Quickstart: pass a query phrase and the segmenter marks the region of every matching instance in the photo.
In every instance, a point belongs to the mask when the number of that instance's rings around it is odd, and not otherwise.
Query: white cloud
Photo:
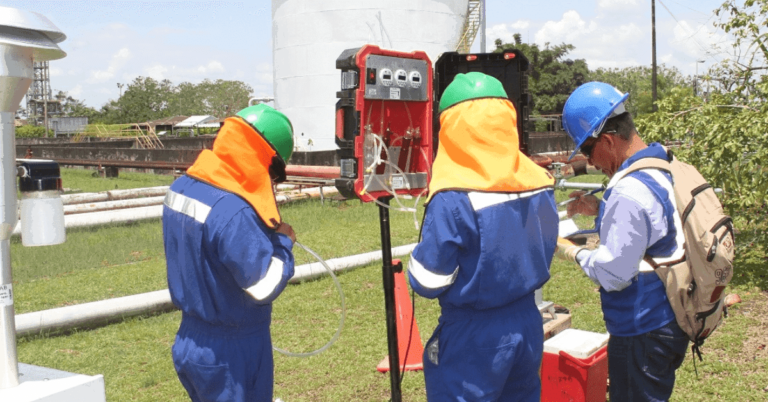
[[[535,42],[541,45],[547,43],[555,44],[564,43],[573,43],[574,39],[596,31],[597,25],[593,23],[588,23],[582,19],[578,12],[571,10],[564,13],[561,21],[547,21],[535,35]]]
[[[215,60],[211,60],[207,65],[203,66],[199,66],[196,70],[200,73],[204,74],[209,73],[220,72],[224,72],[225,70],[222,64]]]
[[[74,98],[78,98],[83,92],[83,90],[82,85],[76,85],[76,86],[72,88],[68,91],[67,90],[68,94]]]
[[[63,75],[63,73],[64,73],[62,69],[56,67],[50,66],[49,69],[49,75],[52,77],[57,77]]]
[[[509,25],[511,28],[520,31],[527,30],[530,26],[531,25],[530,21],[523,20],[519,20]]]
[[[599,9],[610,10],[626,10],[638,6],[639,4],[638,0],[599,0],[597,5]]]
[[[512,24],[498,24],[492,26],[486,30],[486,38],[487,42],[492,43],[497,39],[501,39],[503,43],[512,43],[514,40],[513,35],[518,32],[512,26]]]
[[[677,51],[682,53],[694,59],[699,59],[704,58],[710,55],[731,51],[733,42],[724,35],[713,32],[709,26],[699,24],[693,25],[687,21],[683,20],[673,26],[674,39],[670,41],[670,45]]]
[[[166,74],[169,70],[169,68],[161,65],[155,65],[150,67],[149,67],[144,70],[147,76],[156,80],[160,81],[166,78]],[[175,69],[175,66],[172,66],[171,69]]]
[[[97,70],[91,72],[91,82],[96,83],[100,83],[108,80],[114,77],[116,73],[132,56],[130,50],[124,47],[119,50],[118,52],[113,55],[109,65],[106,70]]]

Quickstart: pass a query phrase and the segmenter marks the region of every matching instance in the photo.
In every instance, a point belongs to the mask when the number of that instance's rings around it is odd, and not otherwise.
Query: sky
[[[56,91],[61,90],[95,108],[120,96],[119,84],[125,85],[140,76],[171,80],[175,84],[186,82],[198,83],[204,79],[240,80],[254,88],[254,96],[273,96],[271,2],[267,0],[243,1],[108,1],[104,0],[68,1],[0,0],[0,5],[42,13],[68,36],[59,46],[68,54],[65,59],[50,62],[51,87]],[[651,0],[541,0],[535,1],[487,0],[487,51],[493,50],[495,38],[512,43],[514,33],[521,33],[523,42],[539,45],[569,43],[576,47],[568,58],[585,59],[590,69],[651,65]],[[725,0],[656,0],[657,63],[676,67],[685,75],[702,74],[706,69],[727,57],[731,39],[711,24],[719,19],[712,12]],[[480,52],[480,36],[473,45],[473,52]]]

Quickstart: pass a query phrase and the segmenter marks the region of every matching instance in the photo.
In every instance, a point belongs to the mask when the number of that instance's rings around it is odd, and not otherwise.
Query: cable
[[[302,353],[295,353],[279,348],[273,344],[272,349],[284,355],[292,357],[308,357],[316,355],[325,351],[337,341],[342,330],[346,314],[345,299],[343,291],[339,281],[333,271],[321,257],[309,248],[298,242],[294,243],[316,258],[328,272],[332,278],[336,286],[340,296],[341,302],[341,314],[338,328],[333,336],[325,345],[318,349],[310,352]]]
[[[402,368],[400,378],[401,389],[404,376],[405,370],[406,372],[407,359],[412,339],[413,328],[415,321],[415,294],[413,288],[411,288],[412,313],[411,321],[410,325],[408,342],[407,345],[406,350],[402,364]]]
[[[717,62],[719,62],[711,53],[692,36],[691,35],[691,39],[703,50],[704,50],[706,55]],[[661,0],[658,0],[659,2],[666,10],[678,24],[682,27],[683,25],[677,18]]]

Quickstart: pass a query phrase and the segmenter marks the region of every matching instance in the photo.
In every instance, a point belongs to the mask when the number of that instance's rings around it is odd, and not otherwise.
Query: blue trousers
[[[676,369],[682,364],[689,342],[687,336],[674,320],[661,328],[643,334],[629,337],[611,336],[608,345],[608,363],[610,383],[610,400],[631,402],[646,401],[667,401],[671,396],[674,386]]]
[[[271,402],[273,395],[273,361],[269,323],[235,331],[222,327],[218,327],[184,316],[172,348],[174,365],[180,381],[194,402],[251,402]]]
[[[447,314],[444,308],[438,327],[427,344],[423,358],[427,397],[428,401],[540,401],[541,383],[539,373],[543,350],[543,334],[542,319],[532,295],[509,306],[491,311],[477,310],[473,313],[459,317]]]

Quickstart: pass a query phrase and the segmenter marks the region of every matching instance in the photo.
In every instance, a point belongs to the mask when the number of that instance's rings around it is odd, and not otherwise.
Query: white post
[[[0,30],[0,390],[19,386],[19,374],[16,348],[15,313],[13,300],[11,260],[10,255],[10,236],[18,220],[16,190],[15,138],[14,115],[34,76],[33,61],[45,61],[63,58],[66,54],[55,44],[64,40],[66,36],[45,17],[37,13],[0,6],[0,28],[9,28]]]
[[[0,358],[0,389],[15,387],[19,384],[15,329],[11,263],[10,254],[10,239],[11,233],[17,222],[16,178],[14,112],[19,103],[21,97],[15,96],[19,101],[0,99],[0,166]],[[23,86],[22,96],[31,82],[33,72],[31,52],[28,52],[28,63],[21,57],[10,57],[15,48],[0,43],[0,54],[4,55],[6,71],[0,66],[0,79],[6,79],[2,82],[13,84],[0,87],[0,94],[17,93],[15,86]]]
[[[0,376],[0,389],[11,388],[19,385],[18,372],[18,362],[16,346],[15,317],[15,312],[13,302],[12,280],[10,258],[10,240],[6,239],[0,241],[0,257],[1,261],[0,274],[0,303],[2,307],[0,310],[0,324],[3,328],[0,332],[0,337],[2,341],[0,344]]]

